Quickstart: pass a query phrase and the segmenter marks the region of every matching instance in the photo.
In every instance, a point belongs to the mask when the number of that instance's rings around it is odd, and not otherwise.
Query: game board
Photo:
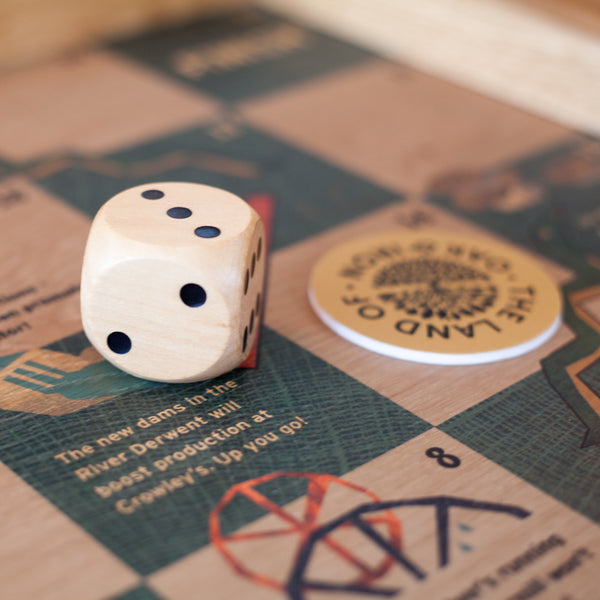
[[[600,478],[600,142],[262,11],[251,10],[132,40],[7,76],[0,84],[0,245],[3,255],[0,294],[0,595],[4,598],[148,600],[158,598],[326,599],[391,597],[457,600],[546,598],[576,600],[600,597]],[[175,180],[199,182],[226,188],[273,214],[269,277],[257,366],[197,384],[156,384],[124,375],[103,361],[81,332],[78,291],[83,250],[91,219],[102,203],[121,189],[142,183]],[[305,293],[310,268],[327,249],[352,237],[385,230],[416,231],[431,227],[504,240],[534,256],[563,289],[564,324],[552,339],[526,356],[478,366],[436,366],[405,362],[372,353],[336,336],[312,312]]]

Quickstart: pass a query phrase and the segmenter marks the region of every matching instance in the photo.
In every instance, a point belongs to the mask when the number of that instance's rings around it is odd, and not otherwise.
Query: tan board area
[[[205,119],[214,113],[215,105],[211,100],[189,92],[184,88],[165,81],[157,74],[105,50],[34,67],[5,76],[0,83],[0,112],[10,116],[0,140],[0,155],[9,160],[27,161],[45,154],[71,151],[106,152],[145,138],[149,138]]]
[[[5,353],[24,351],[34,346],[47,344],[65,335],[73,334],[80,330],[81,324],[78,312],[79,302],[79,288],[82,259],[89,223],[87,218],[23,177],[6,178],[0,185],[0,196],[14,199],[9,203],[5,203],[0,211],[3,233],[3,244],[9,251],[5,266],[7,276],[2,291],[1,313],[4,317],[0,325],[3,335],[0,341],[0,347]]]
[[[359,173],[397,191],[422,191],[438,173],[463,169],[481,169],[558,141],[570,133],[565,128],[403,66],[382,61],[373,61],[330,77],[319,79],[294,89],[260,99],[245,106],[244,111],[251,122],[327,159]]]
[[[139,578],[137,574],[125,566],[122,562],[38,493],[26,484],[4,465],[0,465],[0,484],[4,490],[0,504],[2,542],[0,546],[1,568],[0,573],[2,593],[5,598],[20,598],[58,600],[76,598],[95,600],[101,597],[112,596],[135,586]]]

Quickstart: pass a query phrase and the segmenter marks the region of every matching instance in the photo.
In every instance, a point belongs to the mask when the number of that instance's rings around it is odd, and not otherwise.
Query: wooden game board
[[[2,253],[0,302],[0,597],[10,599],[326,599],[390,597],[454,600],[592,599],[599,596],[600,508],[600,142],[262,11],[246,11],[123,43],[13,74],[0,81],[0,242]],[[269,279],[258,365],[198,384],[161,385],[126,376],[103,361],[81,332],[78,291],[82,254],[90,221],[101,204],[118,191],[137,184],[172,180],[194,181],[223,187],[274,210]],[[330,247],[355,236],[384,230],[417,231],[430,226],[503,240],[535,257],[563,289],[564,325],[548,343],[526,356],[480,366],[446,367],[403,362],[371,353],[336,336],[311,312],[305,291],[311,265]]]

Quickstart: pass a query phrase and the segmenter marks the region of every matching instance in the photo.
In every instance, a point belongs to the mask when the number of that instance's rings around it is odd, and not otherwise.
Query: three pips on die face
[[[239,366],[251,351],[257,332],[263,292],[265,268],[265,236],[263,223],[256,211],[243,200],[230,192],[206,185],[178,182],[163,182],[134,187],[117,194],[102,206],[92,224],[84,256],[81,289],[81,308],[84,330],[90,341],[109,362],[130,374],[150,380],[169,382],[190,382],[212,378]]]

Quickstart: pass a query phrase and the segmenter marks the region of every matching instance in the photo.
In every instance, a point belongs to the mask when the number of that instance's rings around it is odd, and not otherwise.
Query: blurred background
[[[243,5],[254,4],[286,15],[447,79],[572,127],[595,134],[600,130],[600,0],[264,0],[257,2],[245,0],[57,0],[0,0],[0,74],[89,49],[104,42],[124,39],[141,33],[185,23],[232,10]]]

